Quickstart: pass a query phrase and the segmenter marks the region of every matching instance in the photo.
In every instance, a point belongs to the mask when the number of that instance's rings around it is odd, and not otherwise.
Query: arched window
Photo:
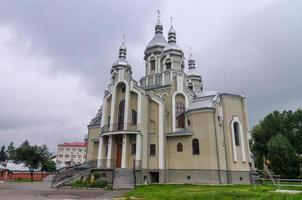
[[[193,84],[191,83],[188,84],[189,89],[193,91]]]
[[[193,139],[192,142],[192,151],[193,155],[199,155],[200,154],[199,147],[199,143],[198,139]]]
[[[185,111],[185,107],[183,103],[181,102],[176,102],[175,108],[176,112],[176,128],[185,128],[185,117],[184,113]]]
[[[118,118],[118,130],[123,130],[124,122],[124,116],[125,104],[125,100],[123,100],[119,103]]]
[[[171,59],[167,59],[165,62],[166,70],[170,70],[172,66],[172,64]]]
[[[132,109],[132,116],[131,125],[137,125],[137,112],[136,111]]]
[[[239,135],[239,123],[238,122],[234,122],[233,125],[234,133],[234,137],[236,146],[240,146]]]
[[[150,71],[155,71],[155,60],[153,57],[150,61]]]
[[[178,143],[177,146],[177,152],[182,152],[183,150],[183,145],[180,143]]]

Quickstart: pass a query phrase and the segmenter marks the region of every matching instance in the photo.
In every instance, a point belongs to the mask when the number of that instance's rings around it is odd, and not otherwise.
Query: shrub
[[[105,188],[107,185],[107,181],[106,181],[99,179],[97,181],[96,179],[95,186],[96,187]]]
[[[90,174],[94,177],[95,180],[99,179],[100,175],[98,172],[95,171]]]
[[[97,179],[99,180],[93,181],[92,182],[88,180],[82,181],[84,180],[78,180],[74,181],[71,185],[73,187],[81,187],[96,188],[105,188],[107,186],[107,182],[103,180]]]

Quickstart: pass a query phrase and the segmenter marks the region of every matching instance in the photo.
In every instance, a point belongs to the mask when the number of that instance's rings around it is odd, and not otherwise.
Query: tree
[[[5,146],[2,146],[0,152],[0,162],[6,161],[8,157],[5,151]]]
[[[55,172],[56,170],[56,166],[55,162],[50,159],[47,160],[42,163],[41,171],[51,172]]]
[[[252,132],[252,142],[251,149],[256,159],[255,163],[257,168],[262,169],[263,165],[262,157],[264,156],[272,161],[271,169],[277,174],[289,177],[294,177],[298,176],[299,162],[301,162],[301,158],[298,156],[302,154],[302,111],[300,109],[294,112],[290,111],[283,111],[282,113],[275,111],[269,114],[262,120],[258,124],[253,127]]]
[[[49,151],[47,146],[45,144],[41,147],[39,147],[41,153],[43,158],[41,165],[41,171],[53,172],[56,171],[56,166],[55,162],[51,160],[52,155]]]
[[[296,154],[293,147],[287,138],[281,134],[277,134],[277,135],[272,137],[267,144],[268,152],[267,158],[271,161],[271,168],[274,173],[282,176],[285,177],[293,178],[299,175],[299,159]]]
[[[41,168],[41,170],[53,170],[53,165],[51,162],[50,158],[51,154],[50,154],[46,145],[39,147],[37,145],[31,146],[29,142],[26,139],[26,141],[22,143],[22,145],[15,150],[14,161],[16,163],[22,163],[27,167],[29,168],[31,175],[31,181],[33,181],[33,174],[35,169]]]
[[[13,142],[9,142],[11,143],[7,146],[7,148],[6,152],[9,160],[14,160],[15,152],[15,148]]]

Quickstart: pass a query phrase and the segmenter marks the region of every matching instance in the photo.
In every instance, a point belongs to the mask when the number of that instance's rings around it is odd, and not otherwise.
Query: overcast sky
[[[87,125],[97,112],[101,104],[105,88],[109,82],[111,65],[117,59],[118,49],[122,40],[122,34],[126,34],[127,58],[133,67],[134,77],[137,81],[144,73],[143,51],[153,35],[157,9],[161,10],[165,36],[170,25],[170,16],[173,16],[173,25],[177,33],[177,41],[187,56],[191,45],[198,70],[202,75],[206,90],[216,90],[224,92],[246,93],[250,128],[268,113],[274,110],[296,109],[302,106],[302,0],[255,0],[251,1],[233,0],[203,0],[197,1],[189,0],[145,1],[141,0],[133,1],[77,1],[66,0],[32,1],[2,0],[0,8],[0,145],[6,145],[11,141],[18,145],[27,139],[33,144],[47,144],[54,152],[58,143],[82,140],[87,132]]]

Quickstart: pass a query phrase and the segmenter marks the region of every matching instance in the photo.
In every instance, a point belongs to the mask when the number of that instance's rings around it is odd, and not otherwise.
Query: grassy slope
[[[146,186],[138,186],[135,190],[128,193],[126,197],[137,197],[141,199],[148,200],[187,200],[198,200],[196,199],[208,200],[254,200],[258,199],[265,200],[302,200],[302,194],[297,194],[293,195],[277,193],[273,192],[275,188],[271,186],[257,186],[256,189],[250,185],[215,186],[203,185],[150,185]],[[293,189],[299,189],[297,188],[290,188]]]

